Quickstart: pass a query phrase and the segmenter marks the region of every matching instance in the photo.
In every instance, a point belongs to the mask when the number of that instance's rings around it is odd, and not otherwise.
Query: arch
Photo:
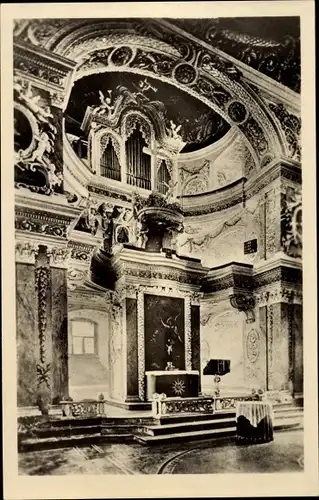
[[[181,47],[176,45],[173,25],[170,31],[162,24],[160,19],[146,22],[139,19],[130,21],[131,34],[125,33],[126,26],[125,21],[108,19],[91,21],[73,20],[68,25],[56,30],[51,30],[52,35],[45,39],[44,45],[46,49],[51,50],[81,64],[97,49],[102,51],[111,47],[119,47],[124,45],[130,48],[146,50],[148,55],[155,54],[168,57],[167,64],[172,66],[169,71],[159,71],[158,65],[154,64],[147,69],[133,68],[129,66],[133,59],[128,58],[123,66],[112,66],[112,71],[129,71],[146,76],[150,76],[174,85],[203,102],[213,109],[231,124],[236,126],[244,138],[257,165],[261,165],[264,155],[270,153],[275,157],[287,155],[287,149],[282,142],[282,135],[266,105],[262,104],[256,98],[250,87],[236,79],[229,77],[222,54],[213,48],[207,49],[198,39],[197,46],[191,44],[183,35],[175,33],[178,38],[178,43],[192,53],[194,57],[189,62]],[[234,123],[229,112],[229,106],[237,103],[248,111],[245,119]],[[222,91],[228,98],[219,100],[213,95],[215,85],[218,92]],[[188,75],[193,74],[191,81],[185,84],[185,74],[184,70],[188,71]],[[75,68],[73,76],[77,79],[81,72],[79,65]],[[37,25],[34,21],[33,36],[37,37]],[[40,22],[39,33],[43,35],[43,27]],[[98,72],[94,67],[89,72]],[[110,71],[110,67],[105,67],[106,71]],[[215,59],[218,64],[214,65]]]

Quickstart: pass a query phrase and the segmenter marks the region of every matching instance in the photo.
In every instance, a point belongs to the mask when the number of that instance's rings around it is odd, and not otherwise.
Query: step
[[[157,436],[135,436],[135,440],[139,442],[144,445],[155,444],[184,440],[190,441],[191,440],[198,440],[210,437],[215,437],[228,436],[235,435],[236,431],[236,426],[218,429],[201,430],[190,432],[184,432],[178,433],[168,434]]]
[[[223,411],[225,412],[205,413],[201,414],[197,413],[186,414],[182,414],[164,415],[157,419],[156,419],[160,425],[172,424],[177,423],[191,422],[207,420],[211,420],[225,418],[236,417],[236,412],[232,411]]]
[[[34,429],[33,434],[40,438],[40,437],[44,437],[48,438],[53,437],[67,437],[79,435],[89,435],[99,433],[101,432],[101,425],[96,425],[92,426],[80,426],[72,427],[74,426],[60,427],[56,427],[49,429]]]
[[[144,433],[151,435],[160,435],[176,433],[185,432],[191,432],[195,430],[209,430],[213,428],[219,429],[224,427],[228,427],[236,424],[236,420],[233,418],[223,418],[221,419],[215,419],[200,421],[180,423],[171,424],[156,426],[148,426],[144,428]]]
[[[133,434],[118,434],[114,433],[112,434],[102,435],[99,433],[88,435],[81,435],[69,437],[64,437],[38,438],[26,439],[20,442],[18,447],[20,452],[49,449],[62,448],[84,445],[90,445],[94,443],[104,443],[108,442],[112,443],[132,442],[133,438]]]

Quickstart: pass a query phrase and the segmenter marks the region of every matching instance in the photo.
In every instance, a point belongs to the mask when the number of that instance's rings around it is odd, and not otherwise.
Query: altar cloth
[[[243,401],[237,403],[236,413],[237,429],[237,441],[251,443],[264,442],[273,441],[273,411],[272,406],[269,402],[253,401],[248,401],[242,402]]]
[[[149,371],[145,373],[146,377],[147,395],[147,400],[152,400],[154,394],[164,394],[168,397],[182,397],[180,398],[198,397],[199,393],[199,372],[195,370],[190,371],[182,370],[176,370],[172,371]]]

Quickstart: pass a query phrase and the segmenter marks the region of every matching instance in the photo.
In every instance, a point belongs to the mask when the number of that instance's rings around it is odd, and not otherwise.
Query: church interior
[[[274,18],[169,19],[165,18],[99,19],[19,19],[14,25],[14,148],[18,442],[21,452],[42,449],[93,443],[97,450],[102,442],[151,444],[179,443],[180,448],[193,439],[231,438],[236,430],[235,410],[239,403],[271,401],[276,429],[291,429],[291,436],[302,428],[303,394],[302,254],[300,59],[300,29],[298,17]]]

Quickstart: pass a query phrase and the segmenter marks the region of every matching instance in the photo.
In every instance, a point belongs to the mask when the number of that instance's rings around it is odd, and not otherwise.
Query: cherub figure
[[[105,97],[101,90],[99,90],[99,96],[100,102],[101,104],[94,109],[93,114],[102,114],[100,115],[107,113],[108,117],[111,114],[114,109],[114,105],[111,105],[112,99],[112,90],[108,90],[108,95],[109,96]]]
[[[147,233],[148,235],[148,230],[144,223],[140,223],[142,222],[137,222],[137,245],[141,248],[145,248],[148,238]]]
[[[170,128],[168,129],[168,133],[169,137],[173,138],[174,139],[181,139],[181,137],[179,133],[180,129],[181,129],[181,125],[179,125],[177,126],[171,119],[170,121]]]
[[[45,163],[45,158],[43,157],[45,153],[51,154],[52,150],[52,141],[49,136],[45,131],[42,131],[39,136],[35,137],[38,142],[38,144],[36,148],[33,152],[31,156],[31,157],[27,160],[31,162],[33,161],[37,161],[43,164]]]

